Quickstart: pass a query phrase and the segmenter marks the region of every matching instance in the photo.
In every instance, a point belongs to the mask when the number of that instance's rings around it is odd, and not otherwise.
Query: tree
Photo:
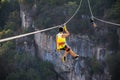
[[[120,12],[120,0],[117,0],[115,3],[115,4],[110,11],[110,13],[108,15],[109,18],[115,20],[117,22],[119,22],[120,18],[119,14]]]
[[[112,54],[111,54],[107,56],[107,62],[110,73],[112,80],[120,80],[120,76],[119,78],[120,72],[120,52]]]

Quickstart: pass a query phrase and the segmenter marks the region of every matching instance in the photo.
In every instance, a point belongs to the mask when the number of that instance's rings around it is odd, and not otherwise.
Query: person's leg
[[[62,57],[62,62],[65,62],[66,58],[68,54],[68,51],[65,51],[64,55]]]
[[[67,50],[66,52],[66,46],[65,46],[59,50],[64,50],[65,51],[61,59],[62,59],[63,64],[64,63],[66,59],[68,52]]]
[[[71,48],[69,52],[72,57],[76,57],[78,55],[76,53],[72,51],[72,50]]]
[[[72,57],[76,57],[78,55],[74,52],[73,51],[67,44],[64,48],[67,53],[64,54],[65,56],[69,53]]]
[[[65,50],[65,52],[63,56],[62,57],[62,62],[65,62],[66,58],[68,54],[68,53],[75,59],[76,59],[80,56],[78,55],[74,52],[73,53],[72,49],[70,49],[67,45],[61,50]]]
[[[65,56],[66,57],[68,53],[66,50],[63,56]]]
[[[79,56],[80,55],[78,55],[74,52],[72,50],[71,48],[69,52],[72,57],[77,60]]]

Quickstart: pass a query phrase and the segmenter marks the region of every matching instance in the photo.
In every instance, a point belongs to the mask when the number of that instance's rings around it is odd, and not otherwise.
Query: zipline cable
[[[96,17],[93,18],[95,19],[102,22],[113,25],[118,26],[120,26],[120,24],[115,23],[103,20]]]
[[[0,42],[3,42],[15,39],[27,36],[34,34],[35,34],[46,31],[57,28],[61,25],[58,26],[56,26],[49,28],[45,29],[32,32],[20,35],[7,38],[3,39],[0,40]]]
[[[87,0],[90,12],[90,13],[92,17],[93,20],[93,13],[91,7],[90,2],[91,1]]]
[[[0,42],[3,42],[16,39],[27,36],[35,34],[42,32],[43,32],[53,29],[60,27],[60,26],[68,23],[68,21],[69,23],[71,19],[72,20],[72,19],[77,13],[79,10],[81,6],[82,0],[80,0],[80,3],[77,9],[73,15],[71,16],[73,17],[69,17],[71,18],[69,19],[63,24],[49,28],[48,28],[41,30],[36,31],[28,33],[15,36],[2,39],[0,39]]]
[[[87,0],[88,2],[89,9],[91,14],[92,18],[97,20],[101,22],[102,22],[113,25],[118,26],[120,26],[120,24],[115,23],[108,21],[103,20],[98,18],[94,16],[91,8],[90,2],[91,1]]]
[[[81,7],[82,1],[84,0],[80,0],[79,5],[75,12],[64,24],[65,24],[69,23],[78,12]]]

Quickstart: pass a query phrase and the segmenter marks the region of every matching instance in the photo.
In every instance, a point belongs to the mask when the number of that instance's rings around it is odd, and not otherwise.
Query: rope
[[[93,13],[91,7],[90,2],[91,1],[87,0],[88,2],[89,9],[92,16],[92,18],[93,18],[99,21],[109,24],[117,26],[120,26],[120,24],[115,23],[108,21],[103,20],[98,18],[94,16],[93,17]]]
[[[5,38],[0,40],[0,42],[5,42],[5,41],[13,40],[18,38],[25,37],[25,36],[29,36],[29,35],[37,34],[37,33],[43,32],[60,27],[61,25],[58,25],[58,26],[54,26],[55,27],[47,28],[48,29],[38,30],[38,31],[30,32],[30,33],[22,34],[17,36],[13,36],[13,37]],[[71,19],[72,19],[77,13],[78,12],[81,6],[82,0],[80,2],[79,6],[78,7],[74,14],[72,15],[72,17],[70,17],[70,19],[67,20],[64,24],[67,24],[68,22],[70,22]],[[62,25],[64,25],[62,24]]]
[[[20,35],[7,38],[3,39],[0,40],[0,42],[3,42],[15,39],[27,36],[34,34],[35,34],[46,31],[57,28],[61,25],[58,26],[56,26],[49,28],[45,29],[36,31],[34,32],[32,32]]]
[[[91,7],[90,2],[91,1],[87,0],[89,8],[92,18],[93,20],[93,13]]]
[[[83,0],[80,0],[79,6],[78,7],[75,12],[64,24],[65,24],[69,23],[78,12],[81,6]]]
[[[118,26],[120,26],[120,24],[115,23],[103,20],[96,17],[93,18],[95,19],[102,22],[113,25]]]

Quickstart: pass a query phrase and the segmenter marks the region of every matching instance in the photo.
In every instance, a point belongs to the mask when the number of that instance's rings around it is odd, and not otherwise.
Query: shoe
[[[79,58],[79,55],[78,55],[73,58],[76,60],[80,59]]]
[[[66,57],[64,55],[62,58],[62,59],[63,64],[66,60]]]

